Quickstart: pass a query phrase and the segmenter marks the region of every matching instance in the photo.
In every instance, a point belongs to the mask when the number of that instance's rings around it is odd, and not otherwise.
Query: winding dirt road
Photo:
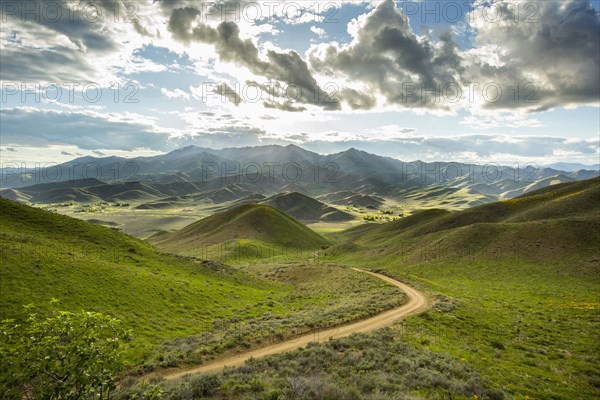
[[[381,313],[373,317],[352,323],[325,330],[304,335],[265,347],[259,348],[233,356],[213,361],[191,369],[172,371],[164,371],[156,374],[170,380],[178,379],[186,375],[220,371],[226,367],[233,367],[242,365],[251,358],[261,358],[266,356],[298,349],[305,346],[311,342],[324,342],[330,339],[348,336],[354,333],[369,332],[389,325],[407,316],[421,312],[429,308],[430,303],[424,294],[405,284],[394,279],[381,274],[355,268],[351,268],[356,271],[372,275],[389,283],[401,289],[407,296],[407,302],[396,308]]]

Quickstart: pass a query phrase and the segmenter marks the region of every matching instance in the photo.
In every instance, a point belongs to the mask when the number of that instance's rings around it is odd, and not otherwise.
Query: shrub
[[[92,397],[99,399],[107,399],[115,388],[117,374],[122,366],[118,351],[121,341],[129,339],[130,333],[120,328],[119,320],[99,313],[82,311],[78,313],[63,311],[53,311],[49,317],[44,318],[37,314],[32,307],[27,307],[30,312],[25,324],[19,324],[12,320],[3,320],[0,325],[0,392],[4,393],[4,398],[65,399],[82,399]]]

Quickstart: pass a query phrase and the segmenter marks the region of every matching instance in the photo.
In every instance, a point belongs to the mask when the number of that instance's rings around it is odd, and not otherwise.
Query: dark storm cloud
[[[218,94],[224,97],[236,106],[237,106],[241,103],[241,99],[239,94],[232,88],[227,84],[225,83],[221,83],[216,86],[215,90],[215,94]]]
[[[371,94],[363,93],[353,89],[349,88],[343,88],[340,92],[340,96],[353,110],[360,109],[369,109],[373,108],[376,104],[376,100]]]
[[[435,90],[454,84],[464,89],[470,83],[497,85],[505,94],[498,99],[481,103],[484,108],[538,111],[558,106],[597,104],[600,95],[600,13],[586,0],[537,1],[535,20],[527,21],[515,13],[515,1],[480,2],[466,19],[472,30],[469,36],[474,46],[461,49],[449,31],[437,37],[414,34],[408,19],[392,0],[384,0],[366,15],[359,17],[351,27],[353,42],[345,47],[335,43],[314,45],[306,60],[295,51],[268,50],[260,51],[254,41],[241,35],[240,28],[235,22],[222,22],[221,8],[245,6],[246,1],[164,0],[151,3],[132,2],[145,11],[155,11],[165,22],[174,39],[184,43],[200,42],[212,45],[221,61],[232,62],[274,82],[276,86],[260,86],[270,97],[263,105],[288,111],[301,111],[311,104],[326,110],[339,110],[342,102],[354,110],[375,108],[378,98],[397,108],[436,109],[456,109],[454,104],[409,88],[413,85]],[[124,25],[132,25],[131,34],[152,37],[157,26],[145,25],[149,20],[122,21],[129,14],[122,1],[102,0],[93,2],[103,16],[97,21],[89,7],[86,14],[65,11],[87,4],[65,0],[16,0],[8,2],[20,9],[35,10],[25,22],[20,12],[4,12],[2,56],[0,60],[0,81],[90,81],[106,75],[111,68],[99,60],[122,50],[129,38],[122,35]],[[338,88],[334,91],[322,89],[315,79],[316,73],[331,77],[333,82],[344,80],[358,83],[355,87]],[[482,9],[496,7],[486,15],[502,15],[501,19],[493,22],[482,20]],[[59,19],[45,13],[55,5],[64,10]],[[116,5],[122,18],[118,25],[113,23]],[[456,98],[451,86],[445,97]],[[516,84],[520,89],[513,94]]]
[[[0,57],[0,65],[1,73],[0,80],[4,81],[23,82],[37,82],[41,81],[50,82],[60,82],[89,81],[95,72],[94,66],[89,63],[85,54],[75,51],[67,49],[49,50],[43,50],[28,48],[5,47],[2,51],[2,57]]]

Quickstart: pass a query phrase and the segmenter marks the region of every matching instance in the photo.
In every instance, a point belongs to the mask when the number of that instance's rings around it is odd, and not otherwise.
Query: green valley
[[[439,208],[423,209],[404,216],[370,222],[355,220],[347,230],[320,228],[320,235],[282,210],[313,222],[332,212],[327,205],[300,193],[287,193],[269,198],[255,198],[215,210],[211,214],[179,229],[159,230],[145,241],[128,236],[100,217],[91,223],[1,199],[2,272],[2,318],[24,319],[24,305],[35,304],[44,313],[57,306],[50,301],[58,298],[63,309],[101,312],[121,319],[125,328],[133,330],[132,340],[122,348],[127,364],[120,378],[117,398],[238,399],[395,399],[399,398],[472,399],[589,399],[599,395],[600,267],[600,179],[594,179],[552,184],[514,198],[455,211]],[[272,345],[290,343],[305,334],[324,335],[355,321],[364,321],[406,303],[406,297],[392,286],[349,267],[367,268],[411,285],[429,297],[432,308],[371,333],[356,334],[245,362],[243,366],[166,381],[162,376],[220,360],[227,360]]]

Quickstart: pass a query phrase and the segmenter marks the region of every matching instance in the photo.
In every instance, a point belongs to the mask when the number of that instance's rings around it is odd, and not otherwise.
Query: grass
[[[279,210],[296,219],[306,221],[317,221],[323,218],[330,218],[331,221],[341,222],[354,220],[354,216],[348,213],[327,205],[313,198],[297,192],[282,193],[266,199],[261,203],[269,205]]]
[[[440,262],[426,263],[409,267],[388,268],[393,275],[413,282],[417,286],[445,297],[437,308],[418,317],[402,322],[403,340],[420,348],[450,355],[466,361],[488,381],[513,398],[549,399],[592,399],[600,396],[600,336],[600,283],[598,266],[582,260],[543,263],[527,261],[516,264],[507,260],[479,260],[472,264]]]
[[[68,298],[70,307],[91,306],[93,310],[126,310],[123,319],[139,326],[146,352],[131,354],[145,357],[147,369],[210,360],[217,355],[280,340],[306,330],[363,317],[403,301],[385,285],[326,263],[360,266],[383,271],[437,297],[435,308],[372,334],[354,336],[259,360],[221,374],[193,377],[178,383],[129,381],[122,387],[121,398],[300,399],[588,399],[600,398],[600,204],[599,179],[556,185],[507,201],[480,206],[459,212],[428,210],[385,224],[366,224],[329,235],[339,243],[321,252],[306,264],[267,263],[243,265],[237,269],[157,252],[146,244],[105,228],[63,220],[53,214],[19,210],[10,214],[8,228],[2,227],[3,251],[2,290],[2,313],[18,313],[18,305],[30,298],[41,300],[58,293]],[[237,228],[221,215],[206,232],[230,233]],[[73,242],[79,250],[89,243],[99,260],[64,252]],[[242,231],[260,219],[251,214],[236,213]],[[263,239],[255,237],[232,239],[252,248]],[[287,222],[273,225],[287,235],[306,231],[288,230]],[[106,252],[115,253],[125,261],[111,264]],[[73,255],[76,262],[65,261]]]
[[[227,370],[223,373],[188,377],[181,381],[168,382],[158,379],[145,384],[140,384],[133,381],[125,382],[116,397],[120,399],[138,399],[151,398],[152,394],[168,399],[234,399],[238,400],[277,399],[345,400],[355,399],[390,400],[428,398],[435,399],[504,399],[502,392],[488,388],[475,371],[465,362],[449,356],[421,349],[402,341],[398,330],[387,328],[368,335],[358,334],[321,344],[311,344],[303,349],[258,360],[251,360],[243,367]]]
[[[431,212],[413,216],[389,224],[358,227],[335,235],[341,242],[338,246],[322,253],[321,259],[380,269],[438,297],[439,301],[434,309],[400,323],[401,339],[421,350],[446,354],[465,361],[494,389],[502,391],[510,399],[594,399],[600,396],[600,248],[599,179],[554,186],[508,201],[481,206],[457,213]]]
[[[272,258],[288,251],[296,250],[303,252],[317,249],[329,245],[329,241],[296,220],[269,206],[251,203],[239,206],[203,219],[185,227],[178,231],[149,238],[151,242],[163,249],[181,254],[200,256],[206,258],[217,258],[224,261],[237,262],[236,257],[251,259]]]
[[[243,315],[216,320],[200,335],[179,338],[166,343],[158,348],[154,357],[148,364],[155,364],[161,367],[172,367],[190,364],[200,364],[228,353],[236,353],[251,348],[277,342],[307,333],[325,330],[324,334],[335,333],[335,326],[368,317],[401,304],[405,301],[405,296],[392,286],[366,274],[354,273],[350,269],[332,265],[302,264],[282,265],[269,264],[247,266],[244,271],[295,289],[280,301],[272,300],[265,302],[270,311],[258,315],[247,317]]]
[[[201,362],[227,352],[233,352],[327,326],[339,324],[371,315],[400,303],[405,298],[391,286],[372,277],[343,268],[324,265],[297,265],[293,266],[261,265],[244,271],[215,262],[208,262],[159,252],[146,243],[111,229],[0,199],[2,210],[0,229],[2,268],[0,272],[0,318],[24,318],[25,312],[22,306],[29,303],[48,309],[52,298],[61,300],[61,309],[77,311],[81,309],[105,313],[121,319],[126,327],[135,331],[134,339],[126,350],[126,357],[137,371]]]
[[[215,270],[196,260],[160,253],[145,243],[110,229],[36,209],[22,206],[2,199],[2,222],[0,228],[2,255],[0,310],[2,318],[23,318],[22,305],[33,303],[43,308],[48,306],[52,298],[58,298],[66,311],[83,309],[106,313],[122,319],[126,326],[135,329],[136,337],[128,351],[128,357],[135,363],[143,361],[155,346],[175,337],[200,333],[202,324],[217,318],[239,315],[257,315],[268,310],[267,306],[258,303],[268,299],[280,299],[290,294],[290,289],[258,279],[230,268]]]
[[[408,398],[466,399],[507,399],[596,399],[600,394],[600,284],[598,263],[576,257],[550,262],[524,257],[516,262],[511,258],[469,259],[459,260],[440,259],[408,265],[388,265],[383,271],[437,297],[437,302],[432,310],[405,320],[388,329],[368,335],[358,335],[287,354],[249,362],[245,366],[216,375],[191,378],[177,384],[157,381],[144,388],[134,385],[123,393],[142,393],[156,385],[163,392],[164,398],[194,398],[188,394],[201,389],[208,399],[260,399],[265,398],[310,399],[389,399]],[[380,263],[371,262],[373,269],[379,269]],[[405,370],[400,367],[409,364],[414,366]],[[356,260],[363,267],[366,260]]]

